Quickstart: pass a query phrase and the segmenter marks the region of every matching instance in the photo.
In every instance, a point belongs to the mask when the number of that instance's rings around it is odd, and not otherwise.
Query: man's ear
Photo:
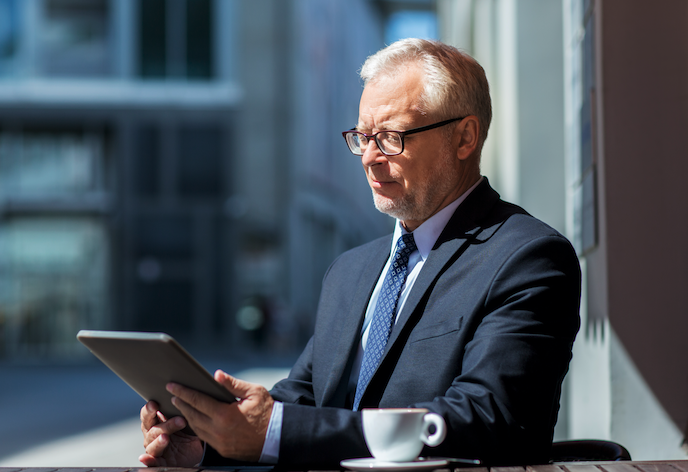
[[[461,160],[465,160],[474,154],[478,146],[480,130],[480,124],[477,117],[473,115],[469,115],[461,121],[458,125],[454,136],[459,142],[456,148],[457,150],[457,157]]]

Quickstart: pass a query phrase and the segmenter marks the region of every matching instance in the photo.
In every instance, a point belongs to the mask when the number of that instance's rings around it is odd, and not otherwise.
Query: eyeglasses
[[[379,150],[386,156],[392,156],[400,154],[404,151],[404,138],[408,135],[437,128],[453,122],[462,120],[467,117],[462,117],[451,119],[425,126],[404,131],[388,130],[380,131],[370,135],[356,130],[353,127],[352,130],[341,132],[351,152],[355,155],[362,156],[366,150],[371,139],[373,138]]]

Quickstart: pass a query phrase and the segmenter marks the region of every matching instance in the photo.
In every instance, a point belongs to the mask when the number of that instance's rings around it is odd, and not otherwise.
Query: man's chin
[[[375,208],[379,211],[392,217],[403,221],[403,220],[407,219],[410,213],[409,208],[402,202],[396,201],[378,194],[373,193]]]

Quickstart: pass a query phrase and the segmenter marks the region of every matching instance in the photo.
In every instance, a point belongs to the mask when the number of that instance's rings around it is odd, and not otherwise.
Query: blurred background
[[[0,356],[7,358],[65,357],[84,354],[73,335],[81,328],[166,331],[184,342],[242,352],[263,348],[296,352],[310,335],[322,274],[334,257],[346,249],[389,231],[391,220],[373,210],[358,159],[350,155],[338,133],[354,125],[361,86],[356,73],[365,57],[384,45],[385,36],[413,31],[438,36],[433,2],[410,2],[410,12],[421,7],[420,16],[392,11],[401,5],[371,2],[188,0],[0,0],[0,268]]]
[[[220,367],[269,386],[284,374],[312,333],[322,275],[339,253],[391,231],[393,220],[375,211],[359,159],[349,153],[339,133],[355,125],[362,84],[357,73],[367,56],[403,36],[440,39],[472,53],[486,69],[493,96],[494,119],[483,154],[482,171],[500,193],[570,237],[580,256],[584,274],[583,323],[562,402],[556,439],[591,437],[621,441],[636,459],[686,458],[682,445],[688,422],[688,294],[687,206],[681,190],[687,169],[685,131],[688,126],[688,1],[659,0],[651,5],[635,0],[0,0],[0,462],[25,449],[18,463],[37,466],[35,448],[74,435],[76,451],[94,429],[129,421],[117,434],[140,443],[136,418],[141,400],[75,341],[78,329],[161,330],[173,335],[209,368]],[[127,465],[142,451],[138,450],[90,465]],[[77,465],[72,455],[59,464],[54,447],[43,465]],[[662,221],[662,243],[656,238],[655,220]],[[99,442],[113,448],[114,436]]]

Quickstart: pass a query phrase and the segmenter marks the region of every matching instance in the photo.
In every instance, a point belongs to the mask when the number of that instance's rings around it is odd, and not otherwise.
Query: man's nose
[[[362,156],[361,155],[362,164],[369,167],[380,163],[386,160],[386,156],[381,152],[375,140],[371,139],[368,144]]]

